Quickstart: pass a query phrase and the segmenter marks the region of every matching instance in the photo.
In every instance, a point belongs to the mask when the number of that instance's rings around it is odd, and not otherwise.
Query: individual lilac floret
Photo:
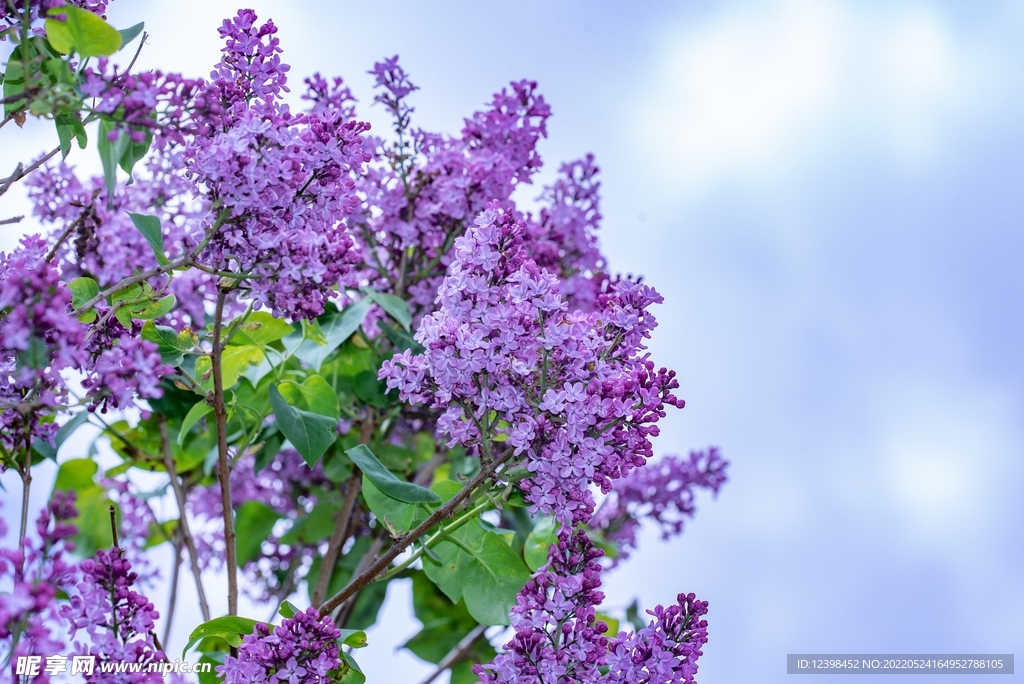
[[[600,530],[608,540],[616,543],[619,553],[614,562],[625,560],[637,545],[636,534],[645,519],[653,520],[660,528],[663,541],[682,533],[685,520],[694,516],[696,510],[695,501],[697,489],[707,489],[717,496],[719,489],[727,480],[728,461],[722,459],[716,446],[704,451],[691,452],[688,458],[669,456],[636,469],[627,476],[613,483],[611,492],[600,505],[589,525],[591,529]]]
[[[698,600],[691,594],[678,594],[677,604],[666,608],[660,606],[646,612],[654,617],[648,626],[633,634],[623,632],[617,637],[610,640],[607,661],[609,671],[605,681],[611,684],[692,684],[698,668],[697,660],[702,654],[701,647],[707,643],[707,621],[700,618],[707,613],[707,602]]]
[[[318,684],[336,681],[335,677],[343,665],[337,640],[342,635],[329,616],[320,618],[315,608],[310,608],[303,612],[298,612],[291,618],[284,619],[280,625],[274,628],[262,623],[258,624],[253,633],[244,637],[239,647],[237,657],[227,656],[223,665],[217,667],[217,672],[224,677],[224,684],[282,683],[287,684]]]
[[[86,559],[80,564],[81,580],[77,585],[77,591],[60,611],[60,615],[70,626],[70,634],[73,638],[80,630],[88,634],[90,644],[75,641],[74,655],[91,655],[96,657],[98,668],[88,681],[110,683],[130,681],[134,684],[158,684],[163,681],[163,674],[146,672],[149,664],[165,660],[166,656],[156,645],[154,627],[159,615],[150,601],[142,594],[132,589],[138,579],[122,549],[116,547],[108,551],[99,549],[93,559]],[[100,663],[140,663],[144,672],[131,674],[127,680],[124,674],[102,673],[99,667]]]
[[[595,548],[585,532],[570,533],[563,527],[556,545],[551,546],[549,564],[536,574],[520,592],[510,615],[514,636],[505,646],[506,652],[499,654],[489,665],[473,667],[483,684],[537,684],[598,681],[607,648],[606,623],[596,620],[596,608],[605,596],[599,591],[601,567],[598,560],[604,552]]]
[[[505,445],[522,458],[531,475],[521,483],[534,510],[572,524],[588,521],[595,507],[590,485],[596,483],[607,493],[613,480],[644,464],[652,454],[651,437],[658,434],[657,421],[665,415],[664,405],[684,406],[671,391],[678,387],[674,371],[656,370],[645,351],[645,342],[656,323],[647,307],[662,300],[656,290],[628,279],[613,284],[597,301],[594,312],[569,312],[560,294],[558,277],[536,266],[523,247],[524,223],[493,204],[476,221],[476,225],[455,242],[453,261],[437,295],[438,310],[423,319],[415,338],[427,349],[420,356],[407,351],[384,363],[379,376],[405,400],[441,410],[437,431],[448,436],[450,445],[462,444],[490,458],[496,436],[504,435]]]

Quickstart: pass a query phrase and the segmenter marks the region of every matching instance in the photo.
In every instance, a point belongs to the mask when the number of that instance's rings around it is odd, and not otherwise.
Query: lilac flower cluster
[[[335,676],[343,665],[337,640],[342,634],[329,617],[320,618],[315,608],[310,608],[286,619],[272,630],[268,625],[261,623],[256,626],[254,633],[244,637],[238,649],[238,657],[227,656],[223,665],[217,667],[217,671],[224,679],[224,684],[272,684],[278,682],[285,684],[324,684],[335,681]]]
[[[347,120],[333,108],[319,113],[295,116],[277,100],[285,88],[287,65],[281,64],[275,26],[270,21],[257,28],[255,13],[244,9],[219,29],[227,47],[206,94],[209,100],[215,92],[224,108],[223,123],[207,136],[198,136],[184,148],[189,177],[216,210],[208,220],[212,235],[200,258],[214,270],[240,274],[257,304],[267,306],[279,317],[311,318],[322,313],[326,299],[353,266],[353,241],[344,228],[344,220],[359,204],[352,177],[370,157],[363,151],[361,135],[369,124]]]
[[[546,189],[542,198],[545,202],[538,220],[527,222],[527,250],[539,267],[560,276],[559,292],[573,310],[592,311],[608,278],[604,272],[606,262],[597,245],[596,231],[602,218],[599,209],[599,183],[596,178],[599,171],[591,154],[583,159],[561,165],[559,178]]]
[[[13,585],[11,593],[0,592],[0,662],[12,662],[19,656],[47,656],[60,652],[65,646],[54,633],[58,618],[55,600],[58,592],[70,589],[74,581],[75,573],[74,565],[66,562],[63,557],[64,552],[73,550],[74,545],[69,539],[78,531],[69,521],[77,516],[73,493],[55,492],[53,498],[37,518],[36,529],[39,539],[38,546],[27,540],[16,549],[0,549],[0,578],[10,578]],[[36,682],[49,682],[45,674]],[[4,645],[10,649],[4,653]]]
[[[599,559],[604,552],[595,548],[584,531],[571,533],[564,527],[559,535],[558,544],[552,546],[548,565],[535,574],[520,593],[510,615],[514,636],[491,664],[473,668],[483,684],[516,683],[597,682],[607,649],[606,623],[596,620],[596,607],[605,597],[598,589],[601,585]]]
[[[133,588],[138,579],[122,549],[116,547],[109,551],[101,549],[97,551],[95,558],[82,561],[79,567],[81,578],[69,602],[61,607],[60,614],[69,626],[72,638],[82,631],[88,635],[89,643],[75,641],[74,655],[95,655],[99,663],[139,663],[144,666],[167,659],[164,653],[157,647],[154,630],[159,614],[149,600]],[[163,681],[163,674],[142,672],[130,675],[133,684],[156,684]],[[120,675],[102,673],[98,670],[87,680],[97,682],[115,682]]]
[[[643,465],[652,452],[650,437],[658,434],[657,421],[665,415],[664,404],[683,406],[671,391],[679,386],[672,371],[657,370],[644,352],[644,342],[656,322],[646,308],[662,299],[652,288],[624,279],[598,297],[595,312],[570,312],[558,291],[558,278],[536,266],[523,249],[523,223],[493,204],[455,245],[455,257],[438,292],[439,310],[424,318],[415,337],[427,350],[421,355],[404,352],[383,365],[379,376],[405,400],[442,411],[437,430],[448,434],[451,443],[477,447],[487,454],[492,436],[499,433],[524,459],[531,476],[521,483],[535,511],[572,524],[588,521],[593,511],[592,482],[609,492],[612,481]]]
[[[599,559],[604,552],[594,547],[585,530],[570,531],[562,527],[556,544],[551,547],[548,565],[538,571],[520,593],[510,615],[515,634],[490,664],[473,667],[482,684],[692,684],[702,646],[707,642],[706,621],[700,618],[707,612],[707,603],[697,600],[693,594],[678,596],[676,605],[666,608],[659,606],[648,612],[655,619],[635,633],[621,632],[615,637],[606,637],[607,625],[597,618],[596,609],[605,596],[598,589],[601,585]]]
[[[63,370],[80,366],[83,360],[81,348],[85,337],[85,327],[71,316],[71,294],[64,285],[54,264],[46,261],[47,245],[38,235],[22,237],[20,248],[10,254],[0,253],[0,373],[0,444],[6,452],[28,447],[33,436],[50,441],[58,428],[53,422],[40,421],[41,413],[49,413],[56,407],[66,403],[67,393],[61,374]]]
[[[611,493],[603,500],[589,524],[590,529],[601,531],[606,539],[615,543],[619,551],[616,563],[628,558],[629,552],[637,546],[637,533],[644,519],[651,519],[658,525],[664,540],[682,533],[685,520],[694,516],[696,489],[708,489],[716,495],[727,479],[728,462],[721,457],[717,448],[712,447],[705,451],[691,452],[688,459],[675,456],[669,456],[632,471],[629,475],[613,483]]]
[[[693,593],[677,595],[677,603],[667,608],[660,606],[647,612],[655,618],[644,628],[633,634],[623,633],[610,641],[607,661],[609,672],[605,680],[609,684],[692,684],[698,668],[696,660],[702,655],[701,647],[707,643],[707,621],[700,618],[707,613],[707,602],[697,600]]]
[[[417,89],[395,57],[377,63],[371,71],[381,92],[374,99],[390,109],[399,139],[391,148],[381,140],[375,140],[374,162],[357,184],[367,200],[351,221],[360,227],[364,267],[362,275],[373,286],[409,298],[414,320],[433,310],[433,300],[451,258],[452,243],[474,216],[484,210],[488,202],[496,200],[507,204],[517,184],[528,183],[541,162],[536,150],[537,141],[546,134],[546,121],[551,111],[532,82],[521,81],[494,95],[491,106],[467,119],[459,137],[450,137],[410,128],[408,96]]]
[[[106,134],[111,142],[116,141],[122,132],[127,132],[134,143],[142,143],[152,134],[162,141],[165,137],[178,143],[181,139],[178,131],[189,118],[189,109],[203,83],[200,79],[189,79],[175,73],[164,73],[160,71],[122,72],[107,58],[99,57],[96,68],[88,67],[83,71],[81,89],[82,95],[93,99],[92,110],[119,124]]]
[[[171,370],[163,366],[153,344],[124,329],[112,316],[101,316],[91,330],[71,316],[71,294],[63,283],[54,262],[46,260],[47,245],[39,236],[29,236],[22,239],[22,247],[11,255],[0,254],[0,365],[7,379],[0,386],[0,424],[3,428],[0,442],[7,451],[13,451],[16,443],[24,448],[33,436],[50,441],[57,428],[54,422],[40,422],[40,415],[66,403],[67,391],[62,371],[79,370],[86,374],[83,384],[90,392],[93,406],[120,408],[129,405],[136,395],[146,398],[160,397],[159,377]]]

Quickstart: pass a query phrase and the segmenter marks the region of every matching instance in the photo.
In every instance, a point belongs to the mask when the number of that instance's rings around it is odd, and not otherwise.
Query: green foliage
[[[367,506],[389,531],[394,536],[408,532],[412,527],[416,506],[393,498],[385,494],[375,486],[370,478],[364,473],[362,483],[362,492]]]
[[[180,366],[184,359],[184,353],[190,348],[183,343],[179,335],[174,329],[167,326],[158,326],[150,319],[142,326],[141,337],[157,345],[163,363],[175,367]]]
[[[430,490],[415,484],[399,479],[383,465],[366,445],[359,445],[346,451],[347,454],[369,480],[385,495],[399,501],[413,504],[418,503],[440,503],[440,497]]]
[[[240,567],[259,557],[262,544],[270,535],[277,521],[281,519],[282,515],[268,506],[258,501],[246,501],[239,507],[235,518],[237,560]]]
[[[119,50],[122,44],[122,35],[97,15],[72,5],[64,5],[50,9],[49,16],[63,15],[67,18],[64,22],[54,18],[45,20],[45,29],[50,45],[59,52],[66,54],[74,52],[84,58],[100,56],[110,56]]]
[[[353,334],[359,329],[368,312],[370,301],[367,297],[354,303],[340,312],[334,311],[323,314],[317,320],[326,343],[318,345],[315,341],[307,339],[301,342],[295,353],[297,357],[319,371],[327,357]]]
[[[481,624],[508,625],[508,612],[515,603],[516,595],[529,579],[530,573],[520,558],[499,535],[485,529],[471,521],[446,534],[432,549],[440,561],[427,557],[423,557],[423,569],[428,576],[454,603],[463,597],[470,614]]]
[[[523,552],[526,563],[531,571],[537,571],[549,561],[549,546],[557,543],[558,526],[552,517],[544,517],[539,520],[526,538]]]
[[[78,531],[74,538],[77,554],[83,557],[93,556],[97,549],[109,547],[113,544],[110,521],[109,506],[114,505],[117,513],[117,506],[110,501],[105,492],[94,480],[99,467],[92,459],[71,459],[60,466],[52,491],[73,491],[76,495],[75,505],[79,514],[72,522],[77,526]]]
[[[302,456],[311,468],[318,462],[328,448],[334,443],[336,436],[337,419],[295,407],[286,400],[276,385],[269,385],[269,399],[280,430]]]
[[[392,294],[382,293],[372,289],[367,288],[364,291],[368,297],[381,307],[384,311],[400,324],[406,333],[409,333],[412,320],[407,302]]]
[[[264,352],[256,345],[229,345],[221,352],[221,375],[224,389],[228,389],[233,387],[250,366],[258,364],[264,359]],[[195,366],[195,373],[203,389],[207,391],[212,391],[214,387],[212,372],[212,360],[208,354],[197,358]]]
[[[248,618],[237,616],[222,616],[203,623],[196,627],[191,634],[188,642],[182,652],[183,659],[190,649],[202,640],[212,637],[218,637],[226,641],[229,646],[236,647],[241,643],[243,637],[253,633],[257,625],[265,623]]]
[[[259,346],[264,346],[277,341],[294,332],[294,327],[286,322],[273,316],[269,312],[261,311],[256,311],[250,313],[239,329],[232,343],[239,344],[249,344]]]
[[[135,227],[151,246],[158,262],[162,265],[167,265],[169,261],[165,253],[163,238],[163,233],[159,217],[128,212],[129,217]]]

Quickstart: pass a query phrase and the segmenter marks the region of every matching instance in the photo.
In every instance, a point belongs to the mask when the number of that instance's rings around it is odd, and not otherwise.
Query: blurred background
[[[508,80],[534,78],[552,107],[542,184],[561,163],[593,151],[604,173],[602,246],[614,270],[642,275],[665,296],[652,346],[656,361],[679,371],[686,408],[667,417],[655,450],[664,455],[717,444],[732,463],[730,480],[716,502],[706,497],[682,539],[663,545],[652,530],[631,561],[608,575],[606,606],[623,609],[636,596],[646,608],[691,591],[710,602],[710,640],[700,661],[700,684],[785,681],[786,653],[1024,653],[1024,422],[1024,128],[1024,4],[1009,2],[874,2],[862,0],[613,2],[296,2],[251,2],[261,18],[274,18],[295,91],[313,70],[344,77],[360,100],[360,115],[387,131],[366,72],[376,60],[397,53],[421,90],[413,96],[418,127],[452,132]],[[151,36],[138,65],[205,76],[218,57],[217,25],[237,9],[236,0],[118,1],[110,6],[110,21],[121,28],[143,20]],[[407,589],[396,582],[360,661],[371,682],[415,682],[431,669],[395,647],[416,631]],[[0,135],[0,172],[56,144],[50,127],[31,125]],[[182,581],[176,649],[198,616]],[[20,506],[15,474],[6,473],[3,515],[12,517]],[[0,228],[0,249],[8,250],[34,222]],[[26,212],[22,198],[0,200],[0,218]],[[61,457],[80,456],[86,447],[69,443]],[[40,472],[39,505],[48,489]],[[78,159],[95,167],[92,150]]]

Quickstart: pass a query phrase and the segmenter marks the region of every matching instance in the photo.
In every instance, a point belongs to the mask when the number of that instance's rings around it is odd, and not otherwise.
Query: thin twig
[[[486,632],[488,625],[477,625],[439,662],[434,672],[421,682],[421,684],[430,684],[446,670],[466,657],[475,642]]]
[[[19,163],[12,175],[0,181],[0,196],[7,192],[11,185],[40,167],[60,151],[60,147],[58,146],[41,158],[27,167],[23,167],[23,165]]]
[[[115,548],[120,549],[118,537],[116,517],[116,510],[114,505],[112,502],[109,507],[109,513],[113,546]]]
[[[325,597],[329,586],[330,580],[344,544],[348,537],[348,530],[354,509],[357,503],[357,496],[361,486],[361,476],[357,471],[349,480],[344,500],[337,519],[335,528],[329,542],[327,551],[323,557],[314,591],[311,597],[311,603],[314,607],[319,606]]]
[[[186,512],[186,496],[177,475],[168,437],[165,420],[160,420],[160,426],[161,438],[163,443],[164,461],[179,508],[179,523],[178,527],[190,556],[192,573],[195,579],[200,606],[204,621],[209,621],[211,617],[198,563],[198,555],[190,530]]]
[[[353,575],[358,576],[368,568],[386,543],[386,537],[383,528],[379,528],[370,546],[361,559]],[[362,589],[356,591],[334,611],[332,618],[337,627],[344,629],[352,615]]]
[[[223,376],[221,364],[223,347],[222,339],[223,316],[227,290],[219,286],[214,316],[213,327],[212,349],[210,355],[213,380],[213,411],[215,418],[218,454],[218,478],[220,483],[224,525],[224,533],[228,580],[228,615],[237,615],[237,601],[238,597],[236,544],[230,483],[230,471],[228,457],[227,430],[226,420],[227,414],[224,398]]]
[[[32,478],[31,471],[31,446],[27,443],[25,453],[25,466],[19,469],[23,484],[23,496],[21,512],[19,543],[23,549],[26,540],[28,516],[29,514],[29,499],[30,495]]]
[[[179,528],[174,536],[173,547],[174,551],[172,573],[170,581],[170,593],[165,620],[163,641],[168,644],[176,603],[181,561],[182,536]]]
[[[15,224],[20,222],[24,219],[24,215],[15,216],[7,219],[0,220],[0,225],[6,225]]]
[[[343,589],[320,607],[320,615],[324,616],[329,614],[351,596],[370,583],[386,568],[390,562],[441,520],[450,517],[463,502],[469,498],[473,491],[494,474],[498,467],[513,456],[513,449],[507,449],[502,455],[489,463],[447,503],[439,508],[418,526],[399,540],[386,552],[355,578]]]
[[[130,72],[139,56],[147,38],[148,38],[148,32],[143,31],[139,46],[138,47],[134,56],[126,69],[121,75],[118,80],[123,80]]]

